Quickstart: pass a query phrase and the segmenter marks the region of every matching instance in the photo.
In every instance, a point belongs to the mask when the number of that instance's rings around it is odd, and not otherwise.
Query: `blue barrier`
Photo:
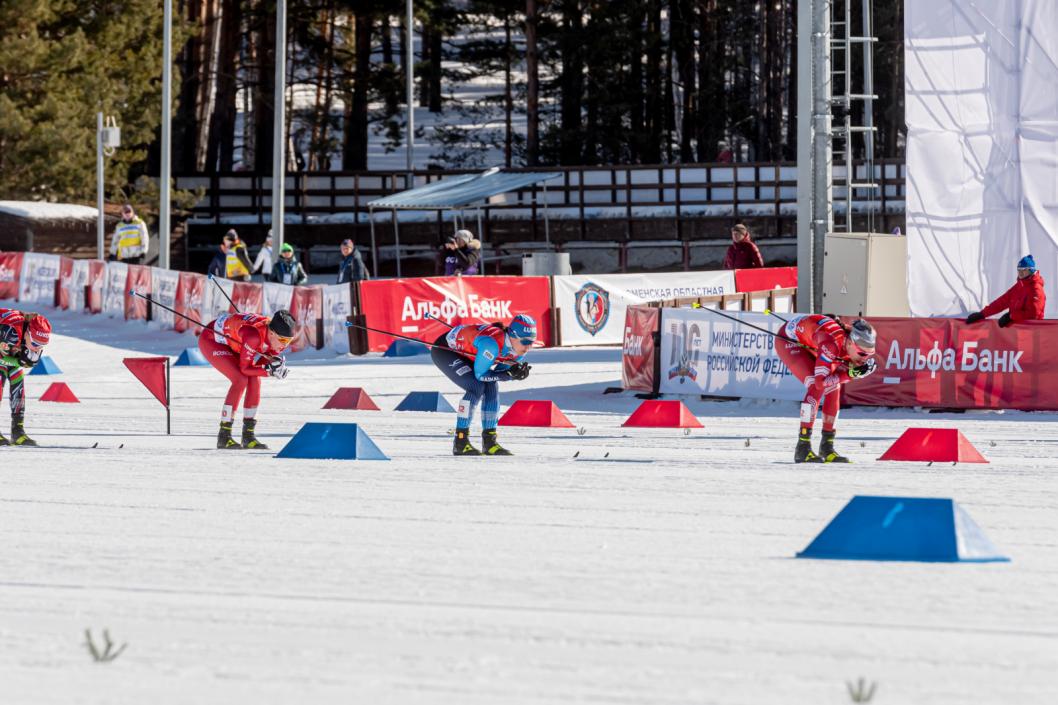
[[[406,396],[395,408],[396,411],[452,412],[456,411],[440,392],[424,391],[413,391]]]
[[[275,457],[282,458],[355,460],[390,460],[357,424],[341,423],[324,423],[312,422],[304,425],[279,452]]]
[[[796,554],[800,558],[888,561],[949,562],[981,562],[1008,561],[989,540],[965,510],[951,499],[865,496],[854,496],[803,552]]]
[[[199,348],[195,347],[189,347],[182,351],[173,366],[209,366],[208,362],[202,354]]]
[[[430,350],[425,344],[402,339],[396,339],[390,345],[383,354],[383,357],[405,357],[429,354]]]
[[[61,370],[51,357],[47,356],[43,356],[39,362],[32,368],[29,374],[32,375],[41,375],[62,374]]]

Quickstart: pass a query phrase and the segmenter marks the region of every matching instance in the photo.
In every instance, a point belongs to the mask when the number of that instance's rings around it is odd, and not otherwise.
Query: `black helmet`
[[[284,309],[280,309],[273,313],[268,328],[272,332],[277,336],[283,338],[292,338],[296,336],[298,330],[298,326],[294,318],[290,312]]]
[[[849,329],[848,336],[858,347],[864,350],[874,350],[876,346],[876,334],[872,325],[862,318],[857,318],[851,325]]]

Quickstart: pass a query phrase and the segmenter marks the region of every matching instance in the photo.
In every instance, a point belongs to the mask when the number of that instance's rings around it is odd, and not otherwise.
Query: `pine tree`
[[[6,0],[0,4],[0,193],[7,198],[63,200],[91,200],[95,192],[95,144],[96,112],[115,116],[122,132],[122,146],[107,160],[107,190],[113,193],[127,184],[136,171],[129,168],[145,159],[149,144],[156,139],[161,116],[162,5],[154,0],[125,0],[118,4],[104,0]],[[186,25],[174,24],[174,49],[187,37]]]

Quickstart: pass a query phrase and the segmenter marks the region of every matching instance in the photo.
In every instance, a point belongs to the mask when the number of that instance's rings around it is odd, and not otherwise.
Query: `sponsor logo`
[[[643,355],[644,336],[634,334],[631,327],[627,326],[625,330],[625,334],[623,346],[623,351],[625,355],[639,357]]]
[[[580,327],[594,337],[608,322],[611,310],[609,292],[598,285],[588,281],[575,295],[575,303],[576,319]]]
[[[450,298],[447,292],[443,292],[446,297],[443,302],[423,301],[416,301],[410,296],[404,296],[401,316],[402,322],[424,320],[427,316],[451,323],[456,317],[463,318],[471,317],[481,320],[508,320],[514,317],[511,300],[501,300],[483,299],[475,294],[467,294],[464,301]]]

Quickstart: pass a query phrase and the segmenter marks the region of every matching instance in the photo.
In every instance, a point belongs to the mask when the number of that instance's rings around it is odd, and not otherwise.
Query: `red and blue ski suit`
[[[466,430],[470,428],[476,406],[480,401],[482,406],[482,426],[484,430],[496,429],[499,409],[498,392],[498,382],[512,379],[508,371],[513,364],[521,362],[524,356],[515,356],[508,343],[506,331],[497,324],[457,326],[436,340],[432,352],[433,362],[448,378],[465,391],[457,412],[457,429]]]

